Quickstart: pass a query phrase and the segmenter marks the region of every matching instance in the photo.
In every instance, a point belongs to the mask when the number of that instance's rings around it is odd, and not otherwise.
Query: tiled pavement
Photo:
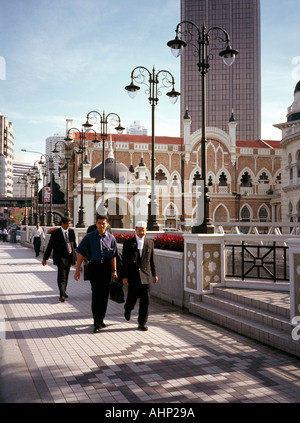
[[[123,316],[123,305],[109,302],[106,320],[107,327],[98,334],[93,334],[90,304],[91,295],[89,282],[75,282],[73,278],[74,268],[71,272],[68,293],[70,298],[64,303],[59,303],[56,282],[56,270],[50,259],[46,268],[41,265],[41,257],[35,259],[33,251],[20,245],[0,242],[0,314],[4,319],[0,325],[0,362],[1,368],[0,391],[0,403],[104,403],[108,404],[159,403],[296,403],[300,402],[300,360],[272,349],[202,320],[171,306],[152,301],[149,316],[149,332],[137,331],[136,309],[128,323]]]

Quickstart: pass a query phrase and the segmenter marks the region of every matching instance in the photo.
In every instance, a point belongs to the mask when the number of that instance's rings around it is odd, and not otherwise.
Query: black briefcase
[[[125,302],[124,298],[123,285],[122,283],[117,281],[118,280],[115,280],[111,282],[110,287],[110,299],[118,303],[123,303]]]

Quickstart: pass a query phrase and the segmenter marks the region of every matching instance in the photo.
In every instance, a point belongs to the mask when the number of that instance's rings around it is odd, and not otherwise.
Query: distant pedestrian
[[[122,270],[123,276],[123,284],[128,286],[128,295],[124,306],[125,310],[124,315],[126,320],[130,320],[131,316],[131,312],[134,308],[139,298],[138,329],[142,331],[147,331],[148,329],[146,325],[148,318],[148,311],[150,295],[150,284],[152,279],[155,284],[158,280],[154,257],[154,245],[153,240],[147,239],[145,237],[147,230],[147,226],[146,222],[138,221],[135,229],[136,233],[134,237],[128,239],[123,245],[123,266]]]
[[[45,235],[43,230],[44,229],[40,227],[39,223],[37,223],[35,228],[33,229],[31,237],[31,242],[33,241],[36,257],[38,257],[40,252],[41,244],[41,240],[45,241]]]
[[[53,249],[53,263],[58,267],[57,281],[60,295],[59,300],[63,303],[67,297],[68,298],[66,291],[70,268],[75,259],[76,238],[74,230],[70,228],[71,223],[71,219],[67,217],[63,217],[61,221],[61,227],[53,231],[43,257],[42,263],[44,267]]]
[[[83,261],[88,260],[88,274],[91,285],[92,293],[92,310],[94,326],[93,333],[98,333],[102,328],[106,327],[104,320],[106,313],[109,295],[110,285],[111,280],[117,278],[116,258],[118,254],[115,236],[107,231],[108,221],[106,215],[98,215],[96,222],[96,230],[87,233],[80,243],[76,250],[78,254],[76,270],[74,278],[77,282],[80,277],[80,268]]]
[[[6,228],[4,228],[2,232],[2,234],[3,242],[7,242],[8,232]]]

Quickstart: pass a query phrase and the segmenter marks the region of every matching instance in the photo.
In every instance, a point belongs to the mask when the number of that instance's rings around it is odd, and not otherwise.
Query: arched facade
[[[280,142],[258,140],[244,142],[236,140],[235,135],[236,122],[230,120],[228,134],[217,128],[208,127],[206,133],[206,181],[209,190],[210,204],[210,217],[215,222],[235,222],[241,218],[243,207],[249,211],[252,222],[259,222],[263,217],[270,221],[278,218],[279,208],[274,208],[272,204],[273,194],[280,186],[282,172]],[[203,179],[201,165],[201,129],[191,134],[189,130],[190,124],[188,119],[185,123],[185,138],[155,137],[155,179],[157,206],[157,220],[160,227],[176,227],[183,219],[187,225],[194,225],[198,207],[202,207]],[[109,142],[105,142],[105,157],[113,158],[126,169],[132,169],[131,178],[127,178],[127,183],[114,181],[104,194],[104,201],[114,225],[119,224],[121,228],[133,227],[138,212],[143,220],[147,219],[147,205],[149,201],[151,170],[151,137],[145,136],[112,134]],[[91,177],[91,170],[101,168],[103,150],[101,143],[94,144],[88,141],[87,156],[91,162],[84,165],[84,195],[87,225],[93,223],[96,211],[103,206],[103,191],[101,179],[98,174],[97,179]],[[80,155],[77,155],[69,183],[70,201],[75,223],[80,200]],[[62,186],[66,187],[65,170],[61,170]],[[300,153],[296,151],[291,156],[296,159]],[[110,169],[122,167],[113,163]],[[142,213],[140,204],[144,204]]]

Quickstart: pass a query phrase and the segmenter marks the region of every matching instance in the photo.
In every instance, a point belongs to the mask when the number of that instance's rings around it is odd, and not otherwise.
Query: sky
[[[119,114],[123,127],[128,128],[136,119],[151,132],[151,108],[145,90],[141,89],[134,100],[130,99],[124,87],[130,83],[131,70],[141,65],[152,71],[168,70],[175,77],[175,88],[180,91],[180,60],[174,58],[166,44],[169,40],[174,38],[176,25],[180,22],[180,0],[87,0],[0,0],[0,112],[13,122],[15,138],[15,153],[19,154],[24,149],[45,152],[45,138],[58,133],[65,133],[67,119],[73,119],[73,126],[80,129],[86,118],[87,113],[92,110]],[[300,49],[299,0],[261,0],[262,124],[262,139],[280,140],[281,132],[271,125],[286,121],[287,108],[292,104],[295,85],[300,79]],[[180,101],[172,105],[165,94],[168,90],[163,90],[155,110],[155,133],[161,136],[180,136]],[[32,162],[38,159],[38,155],[25,153],[25,159]]]

